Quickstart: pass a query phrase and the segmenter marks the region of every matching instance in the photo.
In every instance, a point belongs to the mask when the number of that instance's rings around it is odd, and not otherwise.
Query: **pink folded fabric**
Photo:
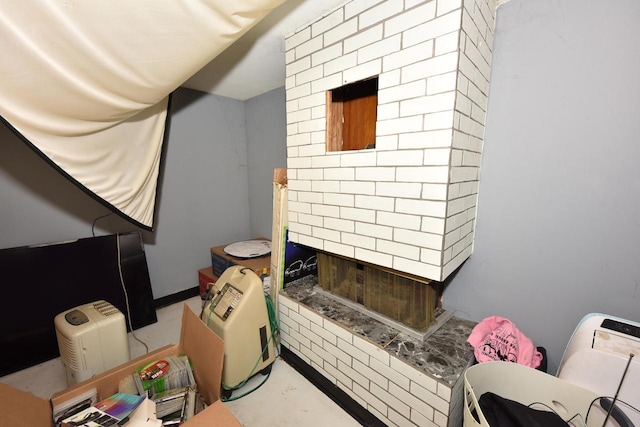
[[[474,349],[474,354],[478,362],[495,361],[505,361],[522,364],[534,368],[540,366],[543,356],[536,348],[531,340],[526,336],[509,320],[505,318],[497,316],[491,316],[483,320],[475,326],[468,338],[467,341]]]

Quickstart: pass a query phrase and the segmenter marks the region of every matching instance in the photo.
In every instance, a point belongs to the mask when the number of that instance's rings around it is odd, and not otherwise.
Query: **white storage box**
[[[556,377],[526,366],[509,362],[496,361],[477,364],[470,367],[464,372],[464,382],[465,388],[464,427],[490,427],[480,408],[478,401],[484,392],[492,392],[501,397],[515,401],[539,410],[552,410],[572,426],[602,426],[607,414],[600,406],[598,396],[593,392],[577,386]],[[610,417],[607,426],[618,426]],[[478,419],[474,418],[474,412]]]

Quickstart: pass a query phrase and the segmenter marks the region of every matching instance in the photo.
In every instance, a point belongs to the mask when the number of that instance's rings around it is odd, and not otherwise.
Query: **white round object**
[[[248,240],[229,244],[224,248],[224,252],[232,256],[239,258],[254,258],[263,256],[269,254],[271,251],[271,241],[267,240]]]

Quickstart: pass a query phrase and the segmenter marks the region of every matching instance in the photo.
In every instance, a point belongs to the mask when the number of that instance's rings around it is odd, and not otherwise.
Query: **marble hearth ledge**
[[[458,426],[462,424],[463,386],[462,374],[473,358],[473,348],[465,341],[477,323],[452,316],[423,342],[418,340],[313,290],[318,278],[310,277],[280,291],[279,305],[280,321],[282,329],[281,344],[308,361],[311,366],[330,379],[365,408],[388,425],[405,425]],[[337,331],[331,324],[340,326],[344,331]]]

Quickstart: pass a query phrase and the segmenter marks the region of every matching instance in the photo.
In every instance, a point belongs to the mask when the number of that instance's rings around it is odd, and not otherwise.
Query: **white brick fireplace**
[[[443,280],[472,253],[485,117],[489,84],[492,39],[495,13],[495,0],[353,0],[286,37],[286,67],[289,240],[320,250],[433,280]],[[375,148],[349,151],[327,151],[327,91],[374,77],[378,78],[377,118],[375,125]]]

